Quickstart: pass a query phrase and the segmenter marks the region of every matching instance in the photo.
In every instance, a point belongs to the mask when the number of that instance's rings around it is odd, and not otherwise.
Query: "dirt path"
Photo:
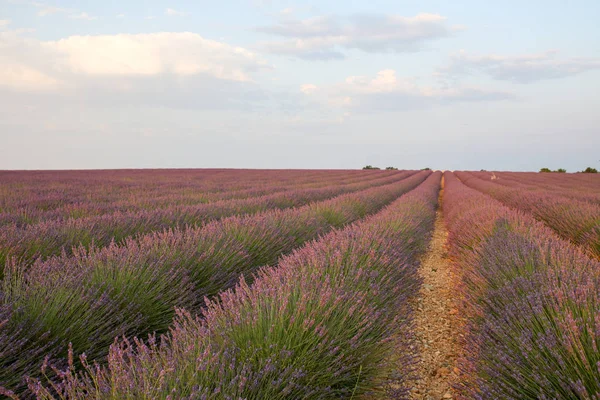
[[[447,257],[445,246],[447,234],[441,209],[437,211],[433,236],[428,251],[422,259],[420,274],[423,279],[423,285],[420,293],[416,299],[415,308],[415,322],[416,334],[420,351],[420,360],[418,366],[418,379],[413,386],[410,398],[427,400],[440,399],[451,399],[455,397],[452,388],[457,379],[458,370],[456,364],[459,334],[459,322],[458,309],[455,303],[454,277],[452,273],[450,261]],[[443,197],[443,180],[440,195],[440,205]]]

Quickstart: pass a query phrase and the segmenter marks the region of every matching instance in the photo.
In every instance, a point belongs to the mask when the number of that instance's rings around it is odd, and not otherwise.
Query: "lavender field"
[[[0,397],[15,399],[465,399],[600,399],[600,174],[579,174],[405,170],[266,170],[192,169],[180,170],[0,171]],[[424,337],[422,332],[443,329],[445,334]],[[430,277],[445,272],[441,288]],[[430,265],[433,252],[447,264]]]

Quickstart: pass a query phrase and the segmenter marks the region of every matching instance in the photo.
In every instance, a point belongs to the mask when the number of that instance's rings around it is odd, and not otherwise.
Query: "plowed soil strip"
[[[451,399],[455,397],[452,386],[457,380],[458,370],[456,364],[458,354],[459,336],[459,314],[456,300],[455,281],[445,247],[448,233],[445,226],[442,212],[440,208],[437,212],[433,236],[428,251],[423,257],[419,273],[423,279],[423,284],[420,294],[415,300],[415,330],[420,353],[420,358],[417,368],[417,379],[412,388],[410,395],[410,399]],[[439,203],[442,204],[443,192],[443,180]]]

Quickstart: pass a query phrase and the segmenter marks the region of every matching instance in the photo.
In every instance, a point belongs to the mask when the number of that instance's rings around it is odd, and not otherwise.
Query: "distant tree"
[[[548,172],[553,172],[548,168],[541,168],[539,172],[541,173]]]
[[[587,167],[584,171],[581,172],[585,173],[598,173],[597,169],[591,167]]]
[[[431,168],[427,167],[423,168],[420,170],[431,170]]]
[[[558,169],[554,172],[562,173],[566,173],[567,171],[566,169],[560,168]]]
[[[389,166],[384,169],[388,170],[398,170],[398,168],[390,166]]]
[[[380,168],[378,167],[376,167],[369,165],[366,166],[361,169],[366,170],[380,170]]]

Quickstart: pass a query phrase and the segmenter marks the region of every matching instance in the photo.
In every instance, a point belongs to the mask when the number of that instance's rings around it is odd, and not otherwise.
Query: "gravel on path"
[[[452,388],[458,379],[459,372],[457,361],[461,339],[461,323],[458,304],[456,278],[452,270],[452,265],[446,250],[447,232],[441,207],[437,212],[433,236],[427,252],[422,258],[419,272],[423,280],[422,288],[414,303],[415,311],[415,332],[420,355],[417,367],[417,379],[412,386],[410,394],[411,399],[427,400],[448,399],[456,398]],[[443,179],[439,205],[443,203]]]

